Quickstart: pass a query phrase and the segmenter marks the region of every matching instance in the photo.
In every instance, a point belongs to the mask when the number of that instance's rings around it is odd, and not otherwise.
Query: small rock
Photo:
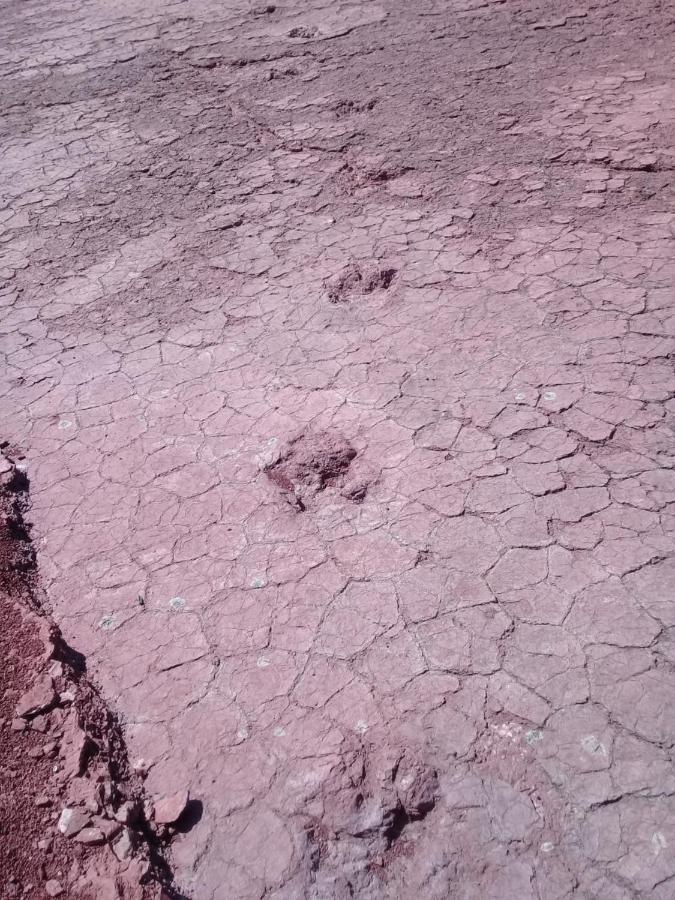
[[[36,731],[43,734],[47,732],[49,728],[49,723],[48,718],[44,715],[38,715],[30,721],[30,726],[31,730]]]
[[[63,664],[59,661],[53,661],[49,669],[49,674],[54,678],[59,678],[63,677]]]
[[[74,718],[70,718],[67,724],[66,734],[61,749],[64,770],[69,778],[82,775],[86,769],[88,760],[93,743],[78,725]]]
[[[127,825],[133,824],[138,817],[138,805],[132,801],[124,801],[113,815],[116,821],[122,824]]]
[[[48,897],[58,897],[63,894],[63,888],[61,884],[57,879],[51,879],[45,883],[45,891]]]
[[[114,853],[118,860],[123,861],[128,859],[132,853],[133,849],[133,844],[131,834],[128,828],[124,828],[122,835],[118,839],[112,846],[113,853]]]
[[[189,800],[189,792],[186,790],[182,790],[168,797],[163,798],[156,802],[154,812],[154,817],[157,824],[164,825],[172,824],[177,821],[185,810]]]
[[[105,837],[103,833],[99,828],[93,827],[85,827],[73,838],[76,842],[88,845],[97,845],[105,843]]]
[[[59,700],[60,704],[64,705],[72,703],[75,701],[75,695],[73,691],[68,690],[62,691],[59,695]]]
[[[11,730],[15,732],[21,732],[26,730],[26,723],[21,719],[14,719],[11,723]]]
[[[47,807],[51,804],[50,798],[45,795],[42,795],[37,797],[35,801],[35,805],[40,808]]]
[[[99,818],[94,821],[94,825],[102,832],[106,840],[110,841],[119,834],[122,829],[122,825],[119,822],[106,819]]]
[[[41,851],[48,852],[51,848],[51,839],[45,838],[38,841],[37,844],[38,849],[43,850]]]
[[[59,832],[67,837],[73,837],[90,823],[91,817],[80,810],[69,807],[65,807],[60,816],[57,824],[57,828]]]
[[[16,709],[16,713],[20,718],[29,719],[49,710],[55,704],[56,696],[52,678],[49,676],[43,676],[36,683],[30,691],[23,695],[17,704]]]
[[[148,772],[150,767],[148,763],[144,759],[140,758],[135,761],[132,766],[134,772],[142,777],[146,776]]]
[[[28,758],[35,759],[43,757],[43,751],[41,747],[34,747],[29,750],[27,754]]]
[[[115,793],[113,786],[112,780],[109,778],[104,778],[102,785],[102,794],[101,794],[104,804],[109,805],[111,804]]]

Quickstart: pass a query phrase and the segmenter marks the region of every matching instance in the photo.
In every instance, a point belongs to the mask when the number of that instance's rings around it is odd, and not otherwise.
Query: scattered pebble
[[[155,803],[154,815],[156,824],[171,824],[177,821],[185,810],[189,800],[189,793],[186,789],[169,796],[161,799]]]
[[[126,825],[132,824],[138,817],[138,805],[132,801],[125,801],[120,806],[114,815],[115,820],[119,823]]]
[[[105,842],[105,837],[103,833],[99,828],[93,827],[86,827],[77,833],[74,838],[75,841],[86,845],[98,845]]]
[[[129,829],[125,828],[121,836],[115,842],[112,846],[113,853],[114,853],[118,860],[123,861],[129,858],[133,850],[133,844],[131,834]]]
[[[65,807],[60,816],[57,824],[57,828],[60,833],[67,837],[73,837],[90,823],[91,816],[78,809],[69,807]]]
[[[16,715],[21,718],[25,719],[29,719],[49,710],[54,704],[56,700],[56,694],[54,690],[53,679],[47,675],[40,678],[35,684],[32,689],[22,696],[16,707]]]

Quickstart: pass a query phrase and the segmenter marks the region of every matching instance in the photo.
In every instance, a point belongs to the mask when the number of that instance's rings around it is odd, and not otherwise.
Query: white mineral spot
[[[652,835],[651,842],[654,854],[659,855],[661,851],[667,847],[667,840],[665,836],[662,832],[658,831]]]
[[[180,610],[184,608],[186,604],[186,602],[184,598],[178,596],[174,596],[169,600],[169,604],[173,610]]]
[[[517,723],[511,722],[505,722],[495,726],[493,726],[499,736],[503,738],[508,738],[512,740],[517,740],[517,737],[521,730],[521,728]]]
[[[599,754],[603,756],[607,756],[607,750],[603,744],[593,735],[587,735],[581,739],[580,743],[583,750],[590,755],[595,755]]]
[[[269,658],[264,656],[260,656],[257,660],[256,664],[258,668],[265,668],[269,666],[270,662]]]

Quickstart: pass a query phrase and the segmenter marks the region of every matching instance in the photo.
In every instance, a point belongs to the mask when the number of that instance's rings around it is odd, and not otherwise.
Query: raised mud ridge
[[[0,745],[0,791],[2,811],[0,869],[5,896],[68,897],[141,900],[181,897],[172,885],[172,875],[164,854],[164,844],[171,830],[155,823],[155,811],[144,795],[142,766],[130,764],[120,724],[88,677],[85,658],[67,643],[42,602],[35,553],[24,516],[28,503],[28,479],[6,455],[0,454],[0,608],[2,617],[0,689],[3,735]]]

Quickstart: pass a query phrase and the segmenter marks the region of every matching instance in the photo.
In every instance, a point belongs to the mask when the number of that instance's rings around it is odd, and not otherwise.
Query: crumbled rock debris
[[[3,896],[39,897],[124,898],[135,900],[159,898],[164,887],[171,891],[171,874],[164,858],[163,842],[143,815],[144,792],[142,779],[130,769],[119,725],[87,677],[83,658],[69,647],[40,604],[40,590],[29,533],[23,517],[27,506],[27,480],[8,459],[0,454],[0,608],[3,626],[0,632],[0,726],[3,732],[0,748],[0,883],[5,885]],[[118,814],[128,825],[125,852],[110,843],[123,828],[116,818]]]

